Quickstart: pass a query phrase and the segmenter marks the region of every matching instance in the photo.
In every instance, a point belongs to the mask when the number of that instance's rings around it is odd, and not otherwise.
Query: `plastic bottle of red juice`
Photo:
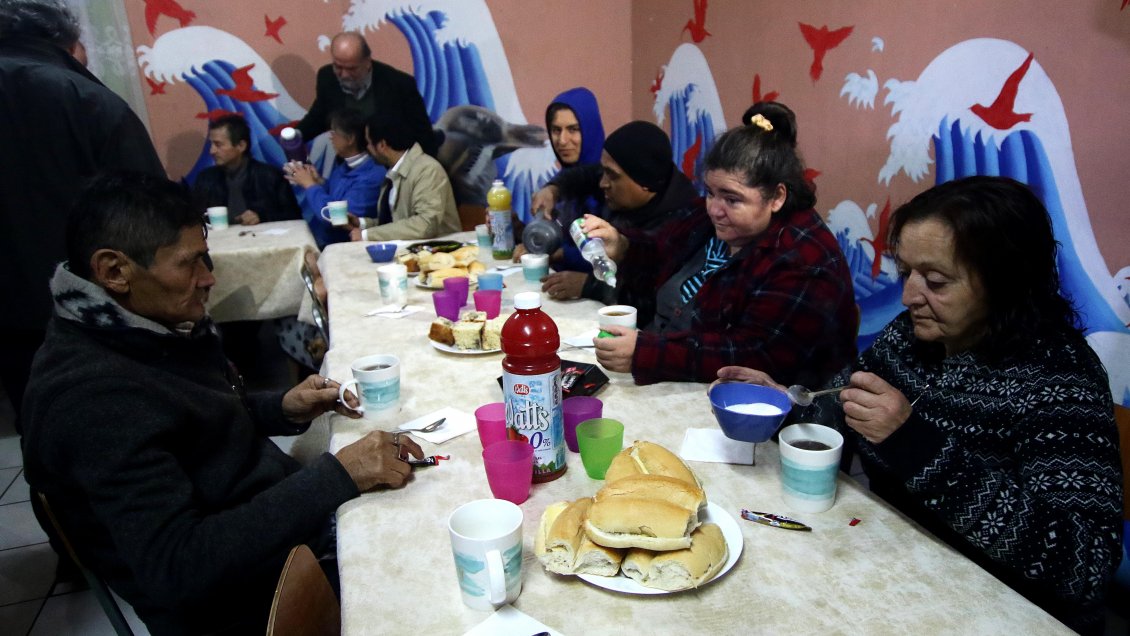
[[[551,318],[541,310],[541,297],[539,292],[523,292],[515,295],[515,313],[506,321],[501,332],[501,347],[505,355],[503,359],[503,388],[508,438],[527,440],[534,448],[534,483],[555,480],[566,472],[560,363],[557,353],[560,343],[557,326]]]

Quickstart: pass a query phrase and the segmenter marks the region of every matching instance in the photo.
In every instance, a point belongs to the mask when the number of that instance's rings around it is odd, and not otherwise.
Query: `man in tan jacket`
[[[440,163],[424,153],[419,144],[414,142],[395,109],[384,109],[371,116],[367,125],[368,151],[374,160],[388,169],[379,197],[377,218],[351,218],[350,240],[426,239],[460,231],[461,225],[452,189],[447,175]]]

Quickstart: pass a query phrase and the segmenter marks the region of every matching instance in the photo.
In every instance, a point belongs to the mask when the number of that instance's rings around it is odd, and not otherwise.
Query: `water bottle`
[[[296,129],[292,127],[284,127],[280,133],[280,144],[288,161],[306,162],[307,158],[306,150],[301,133]]]
[[[492,257],[496,260],[507,260],[512,257],[514,246],[513,226],[511,219],[511,193],[501,179],[495,179],[487,193],[489,227],[492,238]]]
[[[570,226],[570,234],[573,240],[580,250],[582,255],[593,267],[593,273],[596,278],[612,287],[616,287],[616,277],[617,267],[615,262],[606,255],[602,239],[596,238],[589,238],[584,232],[582,228],[584,222],[583,218],[574,221]]]
[[[541,310],[541,297],[539,292],[521,292],[514,296],[515,311],[504,324],[500,336],[502,352],[503,384],[507,438],[526,441],[534,448],[533,482],[545,482],[559,478],[566,470],[562,401],[561,362],[557,353],[560,343],[558,328],[550,316]]]

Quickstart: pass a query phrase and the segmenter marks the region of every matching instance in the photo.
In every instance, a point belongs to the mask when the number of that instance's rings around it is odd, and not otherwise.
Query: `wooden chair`
[[[461,228],[464,232],[474,230],[476,226],[485,223],[486,207],[481,205],[463,203],[458,206],[458,213],[460,218]]]
[[[41,493],[34,493],[42,507],[43,511],[64,547],[67,553],[79,569],[94,594],[118,636],[133,636],[133,632],[125,618],[120,608],[105,582],[93,572],[84,566],[74,549],[72,544],[53,512],[46,497]]]
[[[267,629],[267,636],[337,636],[340,632],[340,608],[338,600],[325,575],[310,549],[305,545],[299,545],[292,549],[281,573],[272,604]]]

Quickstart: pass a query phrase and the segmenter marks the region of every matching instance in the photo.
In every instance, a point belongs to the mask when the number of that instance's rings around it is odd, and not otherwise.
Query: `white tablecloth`
[[[603,483],[587,478],[577,454],[569,452],[567,473],[557,481],[535,485],[525,504],[523,590],[514,606],[563,634],[809,634],[820,633],[873,634],[1070,633],[1059,622],[944,544],[925,533],[848,478],[841,477],[837,504],[825,514],[792,514],[814,528],[809,534],[760,526],[737,518],[741,508],[789,514],[780,497],[776,444],[758,445],[755,466],[692,462],[710,499],[739,520],[745,551],[730,573],[698,590],[659,596],[636,596],[607,591],[576,579],[546,573],[533,555],[533,536],[547,504],[593,494]],[[445,520],[461,503],[491,496],[483,468],[480,442],[473,432],[438,446],[422,443],[426,453],[451,454],[452,461],[418,471],[404,489],[366,494],[338,510],[338,544],[341,579],[343,634],[461,634],[490,616],[461,603]],[[336,450],[376,427],[385,430],[448,405],[469,412],[485,402],[500,401],[501,354],[463,357],[434,350],[427,339],[431,310],[400,319],[360,316],[380,305],[375,268],[359,243],[328,246],[321,261],[330,296],[331,346],[324,369],[332,378],[348,379],[350,360],[366,354],[393,353],[401,357],[403,409],[393,416],[355,421],[333,415],[331,449]],[[644,438],[678,451],[686,429],[716,427],[702,384],[674,383],[637,387],[627,374],[609,373],[612,382],[600,393],[605,415],[625,423],[625,442]],[[556,321],[563,339],[595,329],[595,302],[546,302],[545,309]],[[504,305],[512,305],[513,292],[537,288],[517,274],[508,277]],[[430,293],[410,285],[410,302],[430,307]],[[566,350],[563,358],[588,362],[596,360],[589,351]]]
[[[216,322],[248,320],[261,320],[298,315],[308,296],[299,272],[306,247],[317,247],[305,221],[298,220],[264,223],[253,226],[232,226],[226,229],[210,231],[208,238],[209,251],[215,266],[216,284],[211,291],[209,301],[209,313]]]

